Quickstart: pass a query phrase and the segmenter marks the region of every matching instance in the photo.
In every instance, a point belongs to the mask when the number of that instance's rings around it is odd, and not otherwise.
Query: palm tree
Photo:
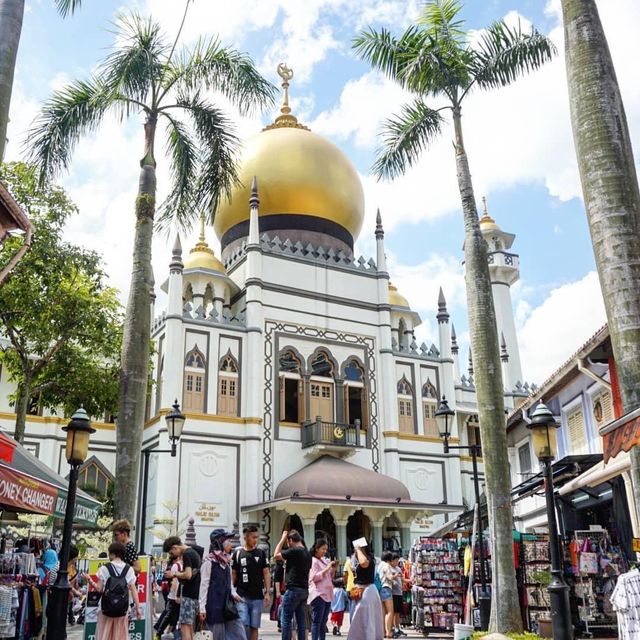
[[[24,11],[25,0],[0,0],[0,162],[3,158],[6,140],[13,81],[19,43],[21,34]],[[81,0],[55,0],[55,4],[60,14],[66,16],[73,13],[81,4]]]
[[[640,314],[640,242],[640,193],[626,116],[613,63],[595,1],[591,0],[562,0],[565,41],[565,53],[572,125],[585,205],[601,287],[604,299],[624,410],[628,412],[640,407],[640,330],[637,325]],[[640,448],[634,447],[631,451],[633,488],[636,504],[640,504]]]
[[[160,223],[166,227],[172,223],[186,229],[205,210],[212,217],[219,199],[237,179],[236,170],[237,139],[231,120],[205,95],[208,89],[220,91],[244,114],[273,102],[273,86],[260,76],[250,58],[234,50],[223,47],[217,39],[198,42],[193,49],[176,52],[176,41],[170,46],[155,21],[134,14],[120,17],[117,23],[115,48],[89,79],[74,82],[57,92],[45,104],[28,137],[32,161],[39,167],[41,179],[45,181],[69,166],[74,148],[81,136],[97,129],[107,113],[115,113],[119,118],[143,116],[144,140],[135,210],[136,219],[130,292],[126,310],[122,354],[117,428],[115,516],[132,518],[135,507],[143,428],[148,372],[150,324],[151,254],[156,204],[156,164],[155,149],[158,124],[163,121],[172,179],[171,191],[161,208]]]
[[[395,178],[416,162],[429,143],[441,133],[446,114],[450,113],[453,121],[455,158],[465,228],[464,252],[468,313],[483,450],[490,533],[492,541],[492,606],[490,630],[504,632],[520,630],[522,625],[515,576],[512,540],[512,518],[503,393],[498,340],[485,241],[480,231],[478,215],[462,128],[462,102],[474,90],[489,90],[508,85],[527,72],[537,69],[554,55],[554,45],[533,27],[528,33],[499,21],[492,23],[473,44],[469,40],[460,16],[461,4],[458,0],[431,0],[423,8],[417,22],[398,37],[385,30],[366,30],[354,39],[354,49],[363,59],[395,81],[415,97],[401,108],[401,112],[384,123],[382,142],[373,169],[378,178]],[[427,105],[432,99],[445,104],[437,109]]]

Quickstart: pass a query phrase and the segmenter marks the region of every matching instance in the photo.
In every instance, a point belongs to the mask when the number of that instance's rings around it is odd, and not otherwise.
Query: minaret
[[[513,388],[516,381],[522,381],[522,370],[511,295],[511,287],[519,278],[519,256],[508,251],[512,246],[515,239],[515,235],[501,230],[488,212],[486,198],[483,196],[483,216],[479,219],[480,229],[488,247],[490,275],[492,284],[492,289],[497,325],[498,335],[503,336],[508,358],[507,368],[508,372],[504,383],[507,390],[506,379]]]
[[[459,347],[457,343],[457,337],[454,325],[452,322],[451,329],[451,352],[454,366],[453,367],[454,384],[458,384],[460,382],[461,378],[459,360]]]
[[[176,397],[182,398],[182,385],[184,352],[183,345],[183,272],[182,249],[179,235],[177,235],[172,251],[172,259],[169,265],[168,297],[165,336],[164,364],[162,385],[161,408],[170,408]]]
[[[250,214],[250,223],[248,241],[246,248],[246,264],[245,279],[246,295],[245,299],[247,336],[246,341],[247,346],[242,365],[246,373],[242,386],[242,395],[243,401],[242,416],[251,419],[247,425],[246,455],[248,460],[255,461],[260,459],[261,420],[263,416],[263,361],[261,357],[264,352],[264,339],[263,334],[264,324],[262,298],[262,251],[259,241],[259,199],[257,177],[253,176],[249,200]],[[248,474],[245,489],[246,499],[260,502],[265,497],[261,491],[261,474]]]
[[[446,300],[442,289],[440,286],[438,298],[438,312],[436,317],[438,324],[439,342],[440,356],[443,360],[442,365],[442,378],[441,383],[440,396],[445,395],[454,405],[455,393],[454,389],[455,379],[455,371],[451,348],[451,336],[449,330],[449,314],[447,309]]]
[[[387,273],[386,257],[384,247],[384,231],[382,225],[380,210],[378,208],[376,216],[375,236],[376,240],[376,260],[377,268],[379,272]]]

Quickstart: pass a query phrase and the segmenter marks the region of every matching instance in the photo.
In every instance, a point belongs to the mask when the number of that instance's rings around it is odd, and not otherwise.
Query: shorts
[[[380,591],[380,599],[384,602],[392,599],[392,591],[390,587],[383,587]]]
[[[190,625],[195,628],[196,619],[199,612],[199,600],[185,597],[182,597],[180,603],[180,610],[178,620],[178,625]]]
[[[393,609],[394,613],[398,614],[402,614],[404,610],[404,605],[403,607],[404,601],[402,595],[397,595],[393,594]]]
[[[263,607],[263,599],[245,599],[242,601],[237,603],[237,608],[240,620],[245,627],[249,627],[255,629],[259,629],[261,625],[261,618]]]
[[[336,612],[331,612],[330,617],[330,622],[339,627],[343,624],[344,616],[345,611],[338,611]]]

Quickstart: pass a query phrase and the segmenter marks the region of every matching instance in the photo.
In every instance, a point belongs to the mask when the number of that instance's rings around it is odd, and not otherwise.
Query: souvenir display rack
[[[608,599],[615,587],[617,576],[627,570],[625,559],[619,549],[611,545],[608,533],[605,529],[589,529],[574,531],[573,543],[578,547],[578,567],[574,567],[574,583],[571,595],[576,601],[579,621],[584,625],[583,635],[592,637],[594,628],[599,636],[611,632],[617,636],[617,619]],[[583,562],[581,558],[586,553],[591,554],[592,563]],[[585,570],[590,563],[589,573]]]
[[[417,630],[421,631],[426,635],[431,631],[452,630],[455,623],[460,622],[463,610],[463,590],[462,567],[459,559],[457,543],[454,539],[432,538],[423,538],[412,548],[413,580],[414,587],[412,591],[413,605],[413,620]]]
[[[520,567],[519,574],[521,590],[521,599],[524,606],[526,627],[530,630],[537,632],[539,618],[550,618],[550,597],[547,588],[548,579],[550,575],[550,553],[548,536],[538,535],[523,535],[520,544]]]

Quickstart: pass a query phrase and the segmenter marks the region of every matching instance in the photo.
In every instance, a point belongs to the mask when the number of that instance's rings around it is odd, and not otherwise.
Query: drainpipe
[[[611,383],[596,374],[588,368],[587,368],[585,359],[581,358],[577,358],[577,367],[580,372],[584,374],[588,377],[602,385],[610,391],[612,390]]]

